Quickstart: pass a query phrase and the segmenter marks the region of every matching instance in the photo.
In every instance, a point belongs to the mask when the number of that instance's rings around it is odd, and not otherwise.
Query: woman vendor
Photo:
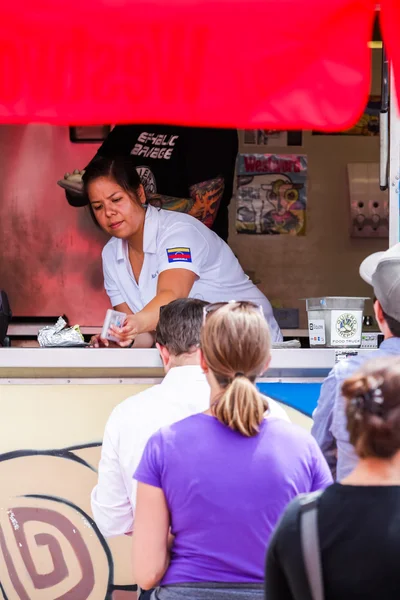
[[[250,300],[262,306],[265,317],[269,324],[273,341],[282,341],[282,336],[268,300],[246,275],[228,245],[202,223],[189,215],[146,206],[146,196],[131,156],[114,157],[98,157],[91,162],[83,177],[84,189],[89,201],[89,208],[96,223],[112,237],[103,250],[102,254],[105,289],[115,310],[125,312],[128,316],[123,327],[112,331],[122,347],[130,346],[138,335],[154,331],[158,321],[160,307],[178,298],[194,297],[213,302],[235,300]],[[101,341],[99,335],[92,338],[92,345],[99,346]]]

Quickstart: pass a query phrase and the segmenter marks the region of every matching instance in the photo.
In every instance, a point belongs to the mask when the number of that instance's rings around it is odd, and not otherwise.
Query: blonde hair
[[[268,402],[258,391],[254,384],[256,377],[261,374],[270,357],[271,343],[268,325],[260,312],[245,304],[245,303],[228,304],[209,314],[201,333],[201,347],[205,362],[221,387],[221,392],[216,401],[211,407],[213,415],[222,423],[245,436],[255,436],[259,431],[259,427],[268,408]]]

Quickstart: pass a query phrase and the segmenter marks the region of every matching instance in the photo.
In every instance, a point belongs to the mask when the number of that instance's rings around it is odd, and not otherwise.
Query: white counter
[[[50,348],[0,348],[0,379],[4,380],[19,378],[91,378],[102,379],[115,378],[134,379],[146,377],[158,378],[163,376],[162,364],[157,349],[132,349]],[[270,367],[263,377],[272,378],[324,378],[335,363],[337,350],[333,349],[273,349],[272,354],[272,359]],[[357,350],[361,354],[368,354],[372,350]]]

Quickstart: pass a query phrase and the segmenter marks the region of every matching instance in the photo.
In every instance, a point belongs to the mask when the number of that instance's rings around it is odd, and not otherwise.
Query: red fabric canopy
[[[373,0],[89,0],[79,2],[75,0],[10,0],[2,9],[0,25],[0,123],[44,122],[70,124],[90,124],[136,122],[156,122],[195,125],[339,130],[348,127],[358,118],[367,101],[370,81],[370,52],[366,45],[371,36],[375,4]],[[400,70],[400,46],[396,46],[400,13],[399,0],[386,0],[382,5],[383,19],[388,38],[388,47],[396,68]]]

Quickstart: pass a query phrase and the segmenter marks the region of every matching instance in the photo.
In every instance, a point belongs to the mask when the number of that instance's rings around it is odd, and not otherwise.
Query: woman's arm
[[[150,348],[153,346],[155,337],[153,333],[149,332],[141,333],[141,334],[137,335],[132,346],[134,348]],[[128,315],[133,315],[134,313],[130,309],[126,302],[112,308],[117,311],[126,313]],[[152,331],[156,330],[154,328]]]
[[[154,331],[158,323],[160,307],[165,305],[179,298],[183,298],[188,297],[190,291],[198,277],[194,272],[184,268],[164,270],[158,277],[157,292],[156,296],[140,311],[134,315],[128,316],[126,323],[122,328],[111,327],[112,333],[120,340],[119,344],[122,346],[128,346],[139,334]]]
[[[151,348],[154,343],[154,336],[151,332],[140,334],[136,337],[132,346],[134,348]],[[101,337],[101,334],[97,334],[91,337],[90,345],[95,348],[103,347],[120,348],[119,344]],[[119,312],[123,312],[128,315],[132,315],[134,314],[129,307],[127,303],[124,302],[113,307],[113,309]]]
[[[133,537],[133,563],[134,581],[142,588],[146,590],[153,588],[158,584],[164,575],[169,565],[169,513],[163,490],[154,486],[138,482],[137,497]]]

